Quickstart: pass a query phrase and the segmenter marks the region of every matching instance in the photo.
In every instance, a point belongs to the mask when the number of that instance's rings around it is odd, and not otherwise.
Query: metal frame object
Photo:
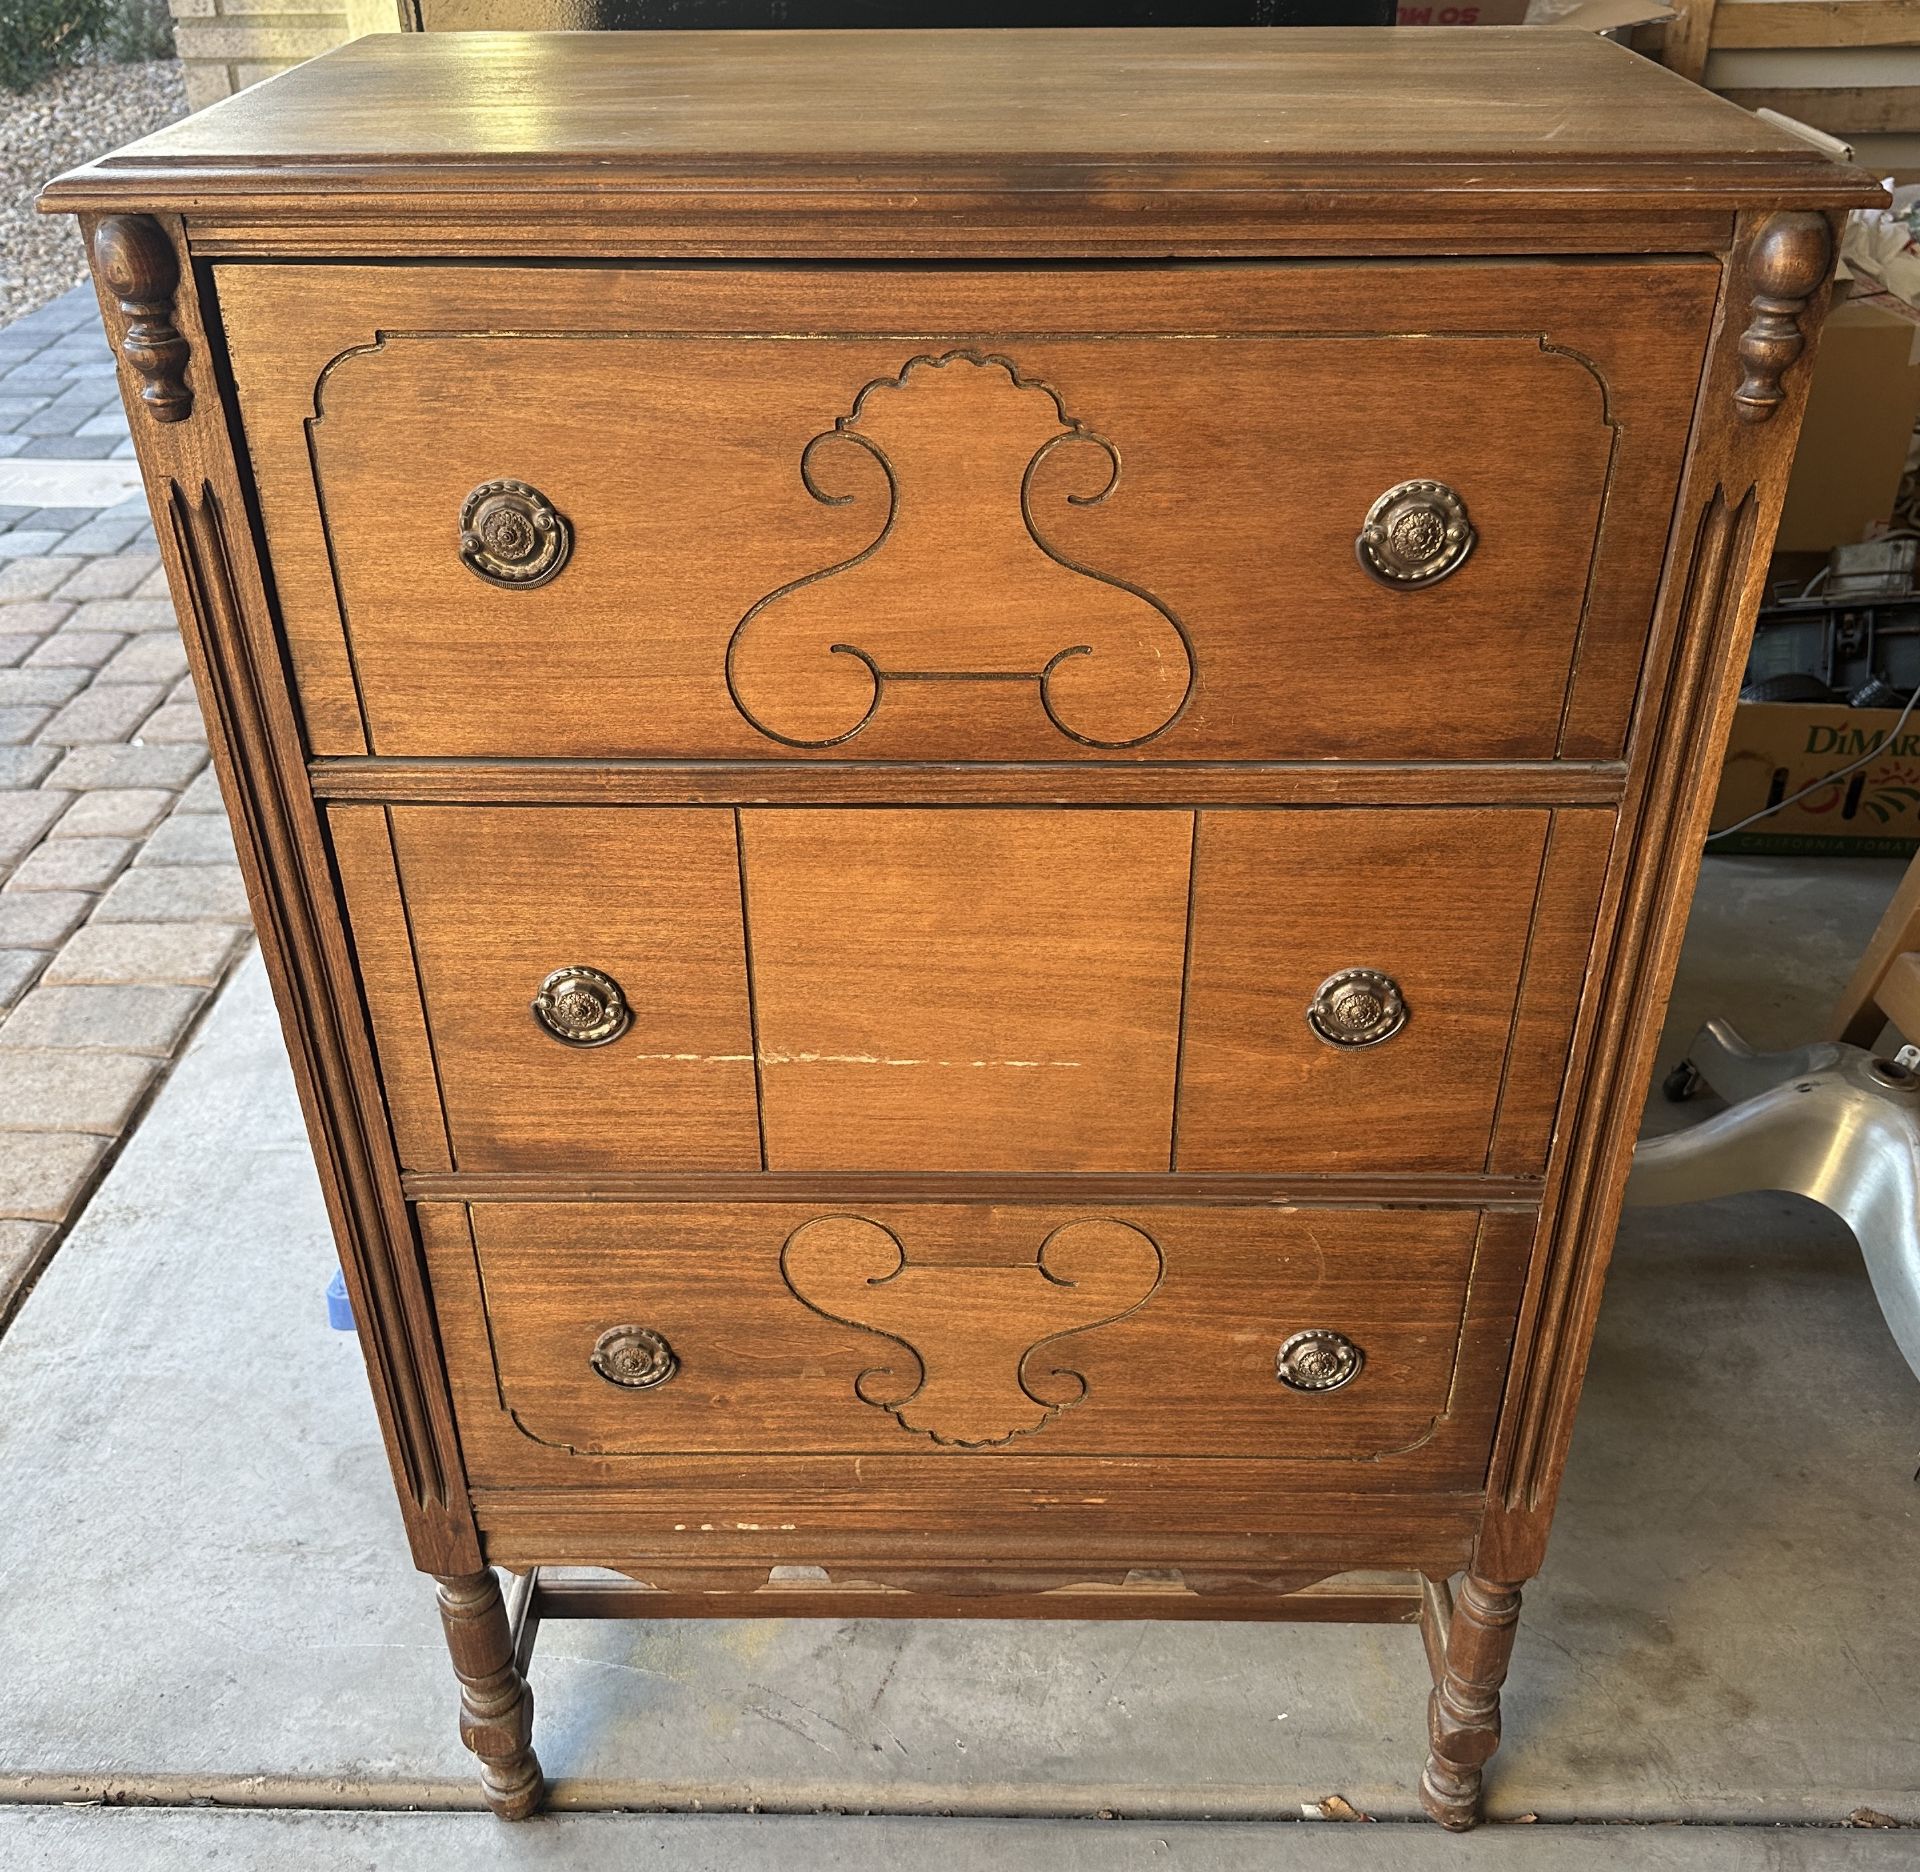
[[[1905,1360],[1920,1378],[1920,1076],[1911,1065],[1838,1042],[1820,1042],[1787,1051],[1756,1053],[1724,1020],[1708,1020],[1692,1043],[1687,1060],[1698,1077],[1731,1102],[1729,1109],[1686,1131],[1642,1141],[1636,1148],[1625,1200],[1634,1207],[1676,1204],[1759,1190],[1779,1190],[1807,1196],[1846,1220],[1860,1246],[1879,1306]]]

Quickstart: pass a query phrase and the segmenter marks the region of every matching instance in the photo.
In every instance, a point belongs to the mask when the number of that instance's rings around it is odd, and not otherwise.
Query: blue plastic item
[[[351,1331],[355,1330],[355,1319],[345,1286],[343,1274],[337,1267],[326,1290],[326,1301],[329,1324],[336,1330]]]

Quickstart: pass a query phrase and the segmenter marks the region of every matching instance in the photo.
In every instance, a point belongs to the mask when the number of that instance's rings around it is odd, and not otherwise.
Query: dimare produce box
[[[1870,754],[1864,764],[1817,787],[1806,797],[1707,847],[1710,853],[1772,853],[1910,856],[1920,847],[1920,708],[1890,741],[1901,711],[1851,708],[1843,704],[1745,703],[1738,705],[1710,826],[1717,832]]]

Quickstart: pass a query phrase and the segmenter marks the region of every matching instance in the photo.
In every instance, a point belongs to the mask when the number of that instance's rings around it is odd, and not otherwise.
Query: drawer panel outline
[[[1621,754],[1654,600],[1653,544],[1666,526],[1700,360],[1675,332],[1702,328],[1718,275],[1710,261],[1671,257],[1605,262],[1529,259],[1092,269],[723,270],[222,264],[218,270],[243,419],[274,547],[312,752],[325,756],[921,760],[1592,760]],[[1011,358],[1120,455],[1121,476],[1102,496],[1103,451],[1061,445],[1034,478],[1086,460],[1041,531],[1059,558],[1141,591],[1176,617],[1192,651],[1192,684],[1172,726],[1127,749],[1081,746],[1046,718],[1033,681],[900,681],[851,743],[818,748],[770,742],[741,715],[724,681],[728,639],[757,599],[861,553],[874,539],[871,501],[826,506],[807,493],[801,457],[868,384],[950,351]],[[559,580],[536,591],[489,591],[459,564],[446,535],[471,489],[505,474],[541,487],[577,527],[577,554]],[[1424,592],[1368,591],[1352,543],[1370,503],[1393,484],[1424,475],[1461,493],[1483,541],[1458,575]],[[1395,687],[1393,646],[1414,632],[1426,677],[1416,694]],[[575,388],[564,421],[531,388],[559,376]],[[1511,473],[1521,431],[1531,470]],[[851,654],[832,658],[871,689]]]
[[[439,1307],[457,1354],[464,1430],[477,1476],[538,1482],[620,1473],[635,1457],[910,1453],[936,1464],[1072,1456],[1353,1465],[1357,1471],[1431,1465],[1452,1485],[1469,1486],[1490,1442],[1492,1403],[1517,1309],[1531,1216],[1453,1212],[1096,1210],[1068,1205],[785,1206],[747,1211],[698,1204],[431,1204],[419,1208]],[[1275,1380],[1275,1353],[1300,1328],[1347,1332],[1366,1359],[1351,1385],[1317,1396],[1287,1390]],[[675,1377],[654,1391],[621,1391],[592,1372],[588,1355],[601,1332],[631,1325],[662,1335],[679,1361]],[[922,1276],[923,1294],[901,1302],[883,1326],[853,1324],[820,1303],[823,1285],[870,1252],[878,1291],[905,1268]],[[1053,1283],[1058,1296],[1038,1309],[1008,1297]],[[799,1267],[809,1231],[827,1234],[827,1252]],[[1001,1433],[946,1437],[920,1420],[930,1415],[944,1428]],[[1010,1405],[1025,1422],[994,1421]]]
[[[757,808],[336,807],[330,810],[396,1134],[409,1172],[481,1176],[685,1173],[1538,1176],[1550,1141],[1613,815],[1598,809]],[[565,1048],[529,1018],[528,999],[554,969],[593,968],[624,989],[632,1026],[604,1047]],[[1330,1047],[1306,1018],[1317,986],[1344,969],[1374,970],[1394,980],[1409,1009],[1405,1025],[1376,1047]]]

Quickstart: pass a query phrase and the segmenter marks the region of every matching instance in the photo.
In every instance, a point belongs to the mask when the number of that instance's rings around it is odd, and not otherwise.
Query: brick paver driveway
[[[0,331],[0,1324],[52,1251],[240,948],[247,926],[246,904],[121,410],[114,366],[90,287],[81,287]]]

